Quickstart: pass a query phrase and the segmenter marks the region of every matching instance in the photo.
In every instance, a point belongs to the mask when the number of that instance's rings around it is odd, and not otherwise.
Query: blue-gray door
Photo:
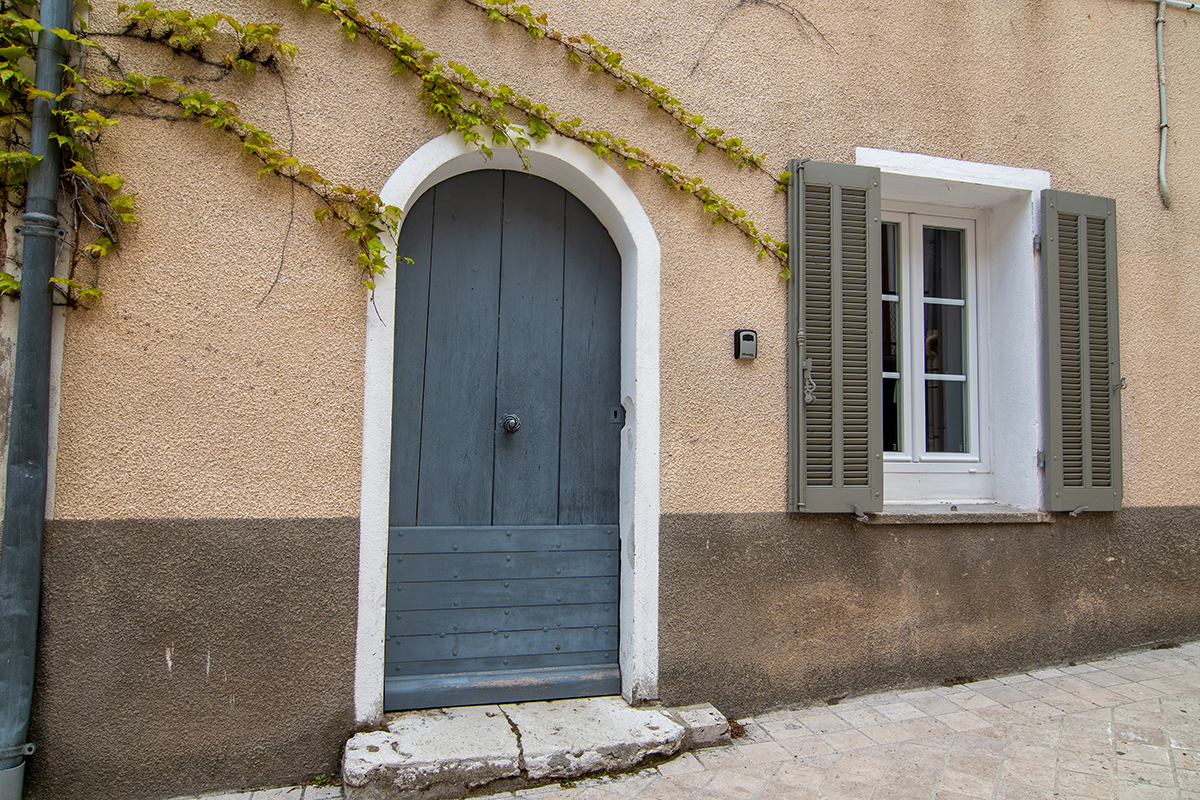
[[[400,239],[397,282],[384,708],[391,710],[613,694],[620,692],[617,656],[619,438],[623,420],[619,391],[620,259],[614,244],[596,217],[578,199],[551,182],[518,171],[482,170],[450,178],[427,191],[406,215]]]

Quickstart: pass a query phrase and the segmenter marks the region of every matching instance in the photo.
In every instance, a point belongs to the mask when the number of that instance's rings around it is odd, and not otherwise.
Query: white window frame
[[[884,451],[885,471],[891,473],[942,473],[956,475],[976,475],[989,472],[988,459],[990,439],[982,430],[981,421],[988,419],[986,404],[989,391],[986,351],[979,348],[979,338],[987,332],[987,302],[980,302],[977,272],[980,268],[976,244],[977,233],[983,225],[983,214],[975,209],[951,209],[911,203],[886,203],[880,221],[899,225],[900,270],[900,372],[902,403],[900,432],[902,451]],[[963,230],[965,242],[964,289],[964,358],[967,389],[967,450],[963,453],[929,452],[925,449],[925,376],[923,358],[914,355],[924,351],[923,230],[926,226]],[[977,486],[972,489],[964,487],[956,493],[979,496],[989,487]]]
[[[975,353],[979,383],[977,432],[980,444],[976,461],[939,458],[938,463],[885,460],[884,505],[951,502],[994,503],[1026,511],[1044,507],[1044,489],[1036,458],[1042,441],[1041,326],[1039,263],[1033,244],[1040,214],[1040,191],[1050,187],[1050,174],[1044,171],[954,160],[926,155],[859,147],[856,152],[856,163],[881,169],[882,208],[886,211],[975,219],[976,315]]]

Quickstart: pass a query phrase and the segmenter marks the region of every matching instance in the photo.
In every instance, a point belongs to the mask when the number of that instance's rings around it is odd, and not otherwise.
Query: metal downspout
[[[1160,105],[1160,130],[1159,179],[1159,188],[1162,201],[1165,208],[1170,208],[1170,194],[1166,181],[1166,154],[1168,131],[1165,78],[1165,70],[1163,40],[1163,31],[1165,23],[1165,10],[1168,0],[1159,0],[1156,24],[1157,40],[1158,75]]]
[[[23,224],[22,294],[20,300],[2,541],[0,545],[0,800],[21,800],[26,756],[33,752],[27,738],[33,691],[47,479],[52,293],[49,281],[54,272],[57,244],[57,205],[61,167],[61,149],[48,138],[56,127],[52,102],[42,98],[34,100],[29,151],[41,159],[31,168]],[[38,88],[56,96],[61,90],[67,45],[49,29],[69,29],[72,0],[42,0],[35,83]]]

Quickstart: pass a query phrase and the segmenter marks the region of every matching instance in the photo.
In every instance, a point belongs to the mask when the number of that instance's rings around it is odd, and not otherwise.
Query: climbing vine
[[[107,38],[131,38],[164,47],[226,73],[255,74],[260,67],[275,71],[298,55],[296,46],[282,39],[279,24],[242,21],[223,13],[200,14],[164,8],[151,1],[117,5],[121,28],[113,31],[55,32],[74,47],[77,57],[68,68],[62,92],[52,96],[35,88],[31,69],[41,25],[12,0],[0,0],[0,191],[0,252],[7,252],[7,215],[21,213],[30,166],[38,160],[29,151],[30,108],[39,96],[53,102],[59,130],[52,138],[63,154],[62,186],[76,230],[91,229],[92,234],[74,238],[69,276],[52,279],[67,302],[78,305],[102,296],[98,286],[82,287],[73,275],[78,258],[101,258],[119,249],[123,230],[138,221],[134,197],[123,190],[123,178],[102,169],[98,148],[105,130],[115,125],[120,114],[137,114],[146,101],[168,110],[167,119],[191,119],[237,137],[244,153],[259,162],[258,176],[287,179],[318,197],[317,219],[336,221],[360,251],[357,263],[370,290],[386,267],[383,234],[397,235],[401,211],[383,202],[377,192],[335,181],[299,159],[270,133],[244,117],[235,103],[171,77],[130,72],[100,42]],[[602,158],[618,160],[630,169],[648,169],[660,175],[670,187],[693,196],[715,224],[728,221],[758,245],[760,258],[769,254],[782,264],[781,277],[787,279],[787,245],[760,231],[744,211],[695,176],[608,131],[588,127],[583,122],[427,49],[417,38],[377,12],[361,13],[353,0],[298,0],[301,6],[334,21],[345,39],[367,41],[391,54],[394,73],[407,72],[420,80],[419,96],[429,112],[490,158],[493,147],[511,146],[525,159],[525,149],[553,132],[586,144]],[[563,47],[569,62],[612,77],[617,91],[635,90],[697,140],[697,152],[711,145],[740,167],[762,172],[765,156],[751,152],[740,139],[708,124],[664,86],[626,66],[621,54],[588,36],[563,34],[528,6],[499,0],[462,0],[485,11],[491,19],[521,25],[531,37]],[[19,281],[9,270],[0,270],[0,294],[19,293]],[[80,52],[100,61],[85,72],[79,69]],[[777,190],[786,185],[787,173],[773,179]],[[227,52],[212,53],[218,43],[233,43]]]
[[[787,245],[760,231],[745,211],[705,184],[702,177],[687,175],[678,167],[607,131],[585,128],[581,117],[570,118],[504,85],[491,82],[460,62],[444,61],[396,23],[387,20],[377,12],[360,13],[353,0],[299,0],[304,8],[314,8],[338,21],[344,36],[354,41],[361,36],[392,54],[395,72],[407,71],[422,80],[421,98],[426,101],[430,114],[447,120],[449,130],[456,130],[469,142],[477,144],[486,155],[491,156],[490,146],[512,145],[520,152],[533,141],[540,141],[553,132],[589,145],[600,157],[622,159],[629,169],[649,168],[663,177],[669,186],[695,196],[715,224],[730,222],[760,246],[759,257],[770,254],[784,264],[780,276],[788,277],[786,262]],[[647,80],[633,72],[619,68],[621,54],[580,39],[579,46],[562,36],[567,45],[584,50],[610,67],[606,71],[620,79],[621,85],[638,84]],[[683,107],[664,87],[641,87],[654,95],[656,104],[677,120],[684,115]],[[741,165],[760,166],[764,156],[752,156],[741,144],[741,140],[731,137],[722,149]],[[704,142],[722,132],[712,128],[700,128],[695,114],[684,124]],[[533,18],[537,26],[527,27],[535,38],[548,37],[543,28],[561,37],[544,23],[544,15]],[[517,127],[504,111],[509,108],[523,112],[529,120],[526,127]],[[526,6],[508,7],[521,21],[533,12]],[[490,144],[479,128],[491,130]],[[504,13],[492,7],[504,19]]]

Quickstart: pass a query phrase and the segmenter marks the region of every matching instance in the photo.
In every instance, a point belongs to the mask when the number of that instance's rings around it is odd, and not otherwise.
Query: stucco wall
[[[352,703],[356,571],[356,519],[282,520],[229,519],[197,521],[130,520],[50,523],[47,528],[38,669],[30,734],[39,751],[29,762],[27,799],[52,800],[71,797],[120,800],[223,789],[277,785],[339,771],[341,747],[354,723]]]
[[[867,8],[809,3],[805,25],[773,6],[662,2],[540,5],[567,32],[590,32],[623,53],[628,65],[665,83],[708,120],[767,156],[773,174],[793,155],[852,162],[857,145],[1048,170],[1055,187],[1114,196],[1118,200],[1124,393],[1126,506],[1188,503],[1196,497],[1200,474],[1197,408],[1186,366],[1200,357],[1200,276],[1190,266],[1200,252],[1199,196],[1194,183],[1200,89],[1198,15],[1171,9],[1167,29],[1172,181],[1176,208],[1165,212],[1156,197],[1157,117],[1153,5],[1142,0],[954,3],[908,0]],[[68,316],[54,516],[68,518],[345,515],[358,508],[364,295],[352,267],[353,253],[331,226],[312,222],[313,200],[279,181],[254,179],[254,166],[227,137],[192,124],[133,118],[106,139],[107,159],[140,198],[143,223],[127,235],[123,255],[99,266],[106,300],[93,310]],[[625,172],[662,242],[662,501],[665,512],[779,511],[785,504],[784,286],[739,232],[711,225],[693,202],[644,172]],[[302,54],[277,74],[226,78],[211,87],[237,100],[247,118],[260,123],[327,174],[377,188],[405,157],[442,130],[417,101],[412,77],[392,78],[388,59],[374,47],[339,40],[331,22],[315,13],[239,2],[219,6],[245,18],[277,18]],[[559,50],[458,1],[381,7],[438,52],[678,163],[745,207],[764,229],[782,238],[784,201],[765,175],[732,167],[710,148],[697,155],[687,135],[631,92],[616,94],[609,79],[566,65]],[[129,46],[125,61],[149,72],[173,69],[199,80],[217,74],[181,58],[151,58]],[[736,364],[728,354],[733,329],[759,329],[760,358]],[[92,25],[112,28],[111,10],[100,7]]]
[[[727,515],[665,515],[661,529],[663,551],[674,555],[662,562],[660,652],[662,700],[668,705],[710,701],[728,715],[742,715],[794,703],[819,703],[872,689],[935,685],[950,681],[1000,676],[1047,664],[1061,664],[1117,650],[1186,641],[1200,636],[1200,547],[1195,536],[1200,516],[1195,508],[1140,508],[1109,514],[1059,518],[1052,524],[903,525],[858,524],[846,515],[735,514]]]

